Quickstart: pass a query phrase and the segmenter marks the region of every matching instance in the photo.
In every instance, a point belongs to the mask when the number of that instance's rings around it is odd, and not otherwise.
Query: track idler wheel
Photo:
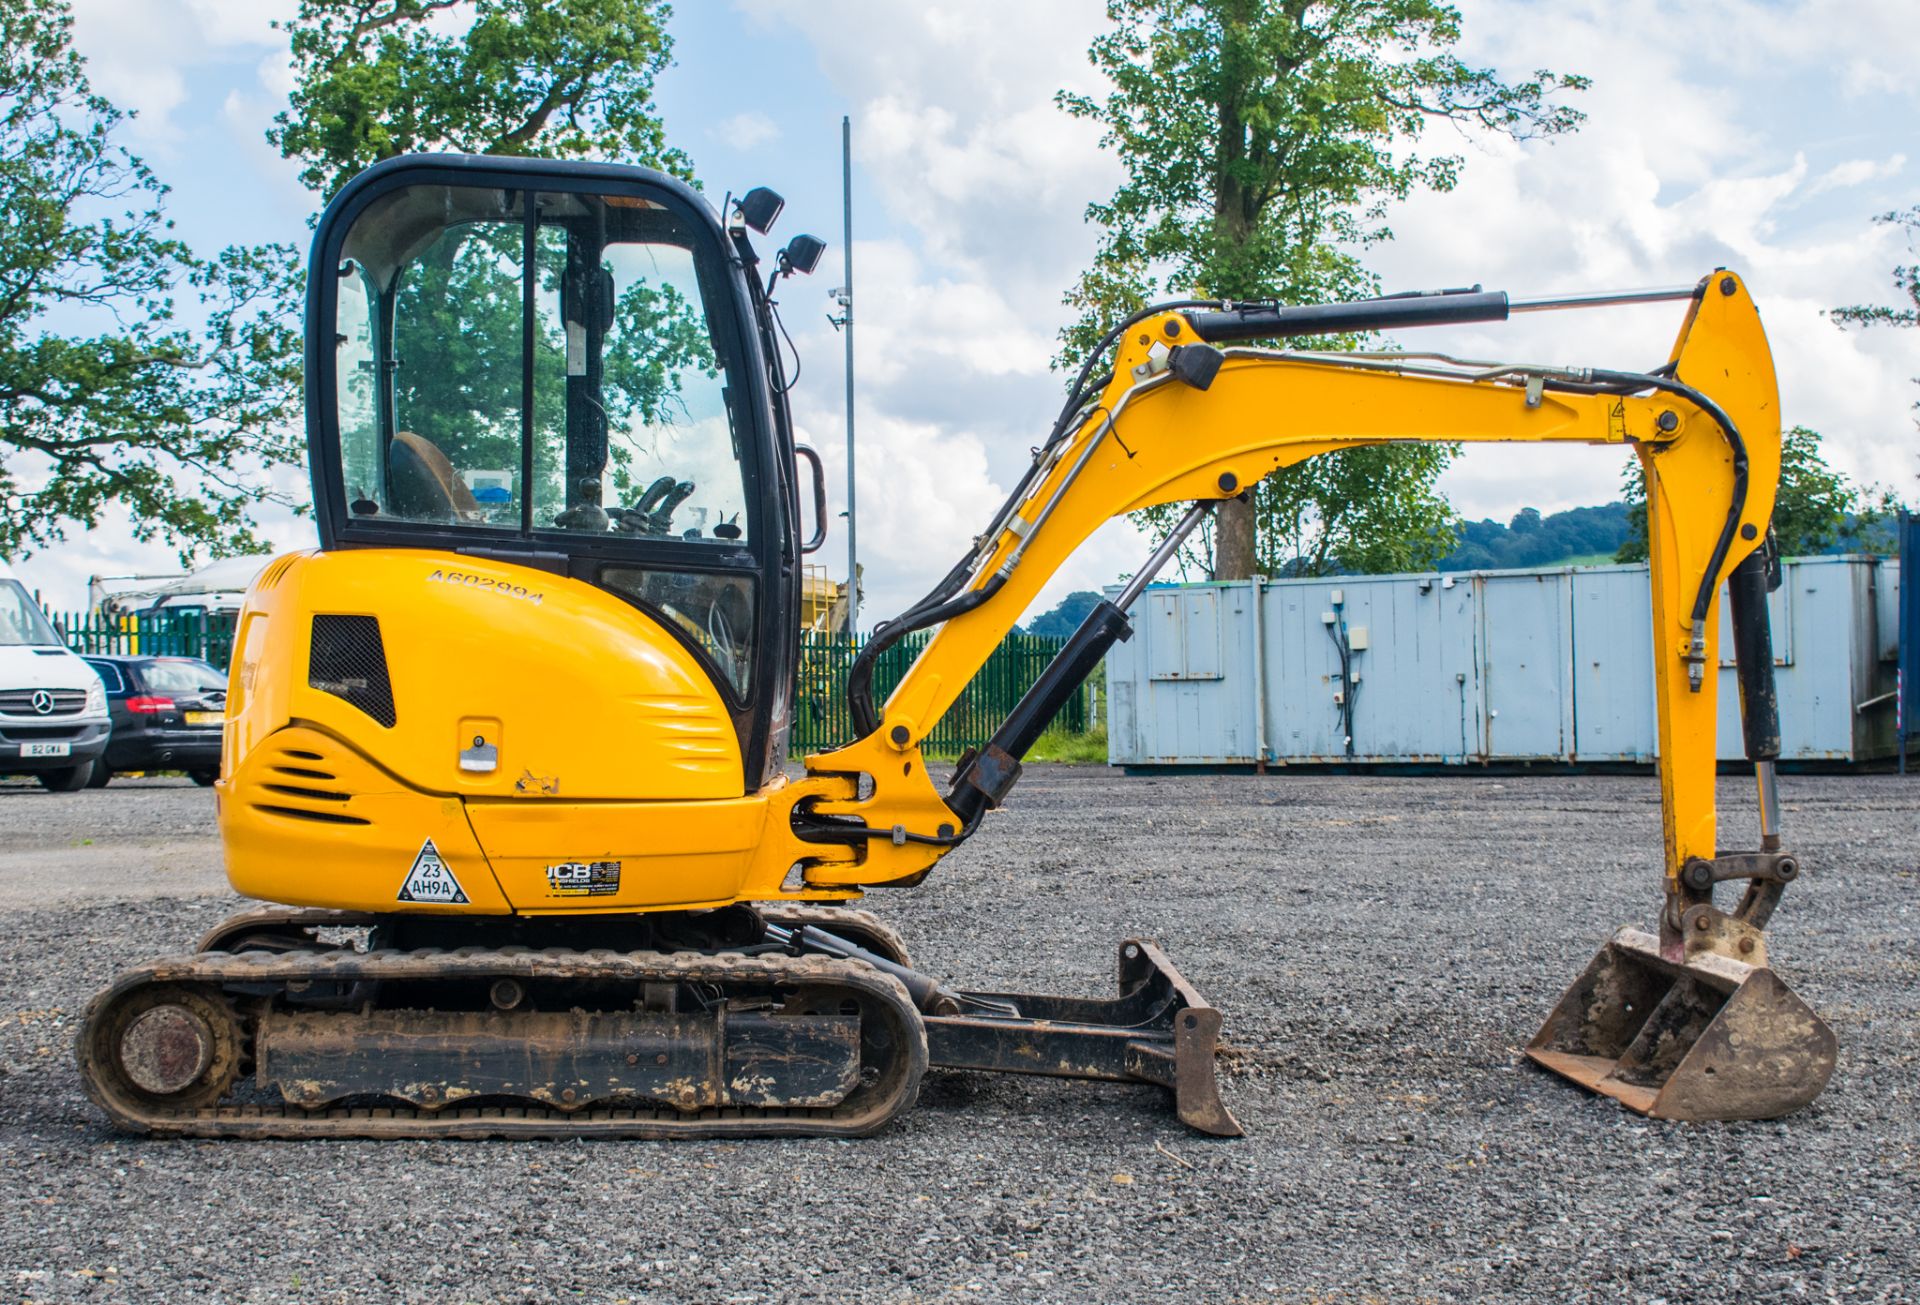
[[[112,1115],[123,1116],[128,1106],[186,1111],[209,1105],[224,1096],[239,1074],[242,1051],[240,1026],[232,1010],[216,991],[188,985],[161,985],[103,994],[89,1010],[81,1032],[80,1059],[89,1094]]]

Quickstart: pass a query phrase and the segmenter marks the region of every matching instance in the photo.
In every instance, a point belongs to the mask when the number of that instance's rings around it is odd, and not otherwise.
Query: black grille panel
[[[277,805],[253,803],[253,809],[287,818],[327,824],[365,826],[372,823],[367,819],[331,811],[314,811]]]
[[[309,679],[310,686],[343,699],[386,728],[394,726],[397,718],[378,619],[370,616],[344,615],[315,615],[312,622]]]

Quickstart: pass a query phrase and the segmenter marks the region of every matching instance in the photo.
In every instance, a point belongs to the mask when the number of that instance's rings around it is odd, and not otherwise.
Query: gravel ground
[[[80,1092],[71,1058],[72,1022],[117,968],[184,945],[237,904],[218,875],[209,795],[182,782],[139,781],[63,798],[0,783],[0,1290],[23,1300],[428,1301],[908,1299],[1405,1301],[1920,1300],[1920,908],[1920,779],[1788,776],[1784,827],[1810,873],[1789,893],[1772,932],[1774,962],[1840,1035],[1841,1067],[1822,1099],[1783,1123],[1690,1126],[1649,1122],[1520,1063],[1517,1049],[1613,925],[1652,917],[1660,824],[1650,777],[1394,778],[1289,775],[1128,779],[1100,768],[1036,768],[983,833],[920,888],[870,902],[908,933],[923,967],[977,985],[1098,992],[1110,985],[1114,943],[1133,932],[1158,938],[1227,1018],[1223,1093],[1250,1133],[1236,1142],[1187,1135],[1153,1090],[971,1075],[932,1075],[907,1121],[865,1142],[642,1143],[156,1143],[115,1136]],[[1745,782],[1724,783],[1729,831],[1752,827]],[[67,868],[27,881],[41,857]],[[169,891],[149,891],[157,858]]]

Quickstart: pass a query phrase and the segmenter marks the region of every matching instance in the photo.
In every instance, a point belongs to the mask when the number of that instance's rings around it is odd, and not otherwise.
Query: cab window
[[[739,545],[749,528],[742,455],[730,407],[729,362],[708,317],[720,304],[718,268],[706,266],[682,220],[659,204],[616,196],[416,184],[382,195],[358,217],[341,246],[335,332],[340,471],[349,520]]]
[[[395,191],[374,202],[349,233],[338,270],[336,395],[344,492],[349,517],[442,525],[520,527],[524,196],[493,189],[417,186]]]
[[[541,349],[535,391],[564,394],[564,405],[538,405],[534,518],[538,527],[697,541],[738,542],[746,535],[745,490],[720,356],[706,323],[708,314],[693,253],[686,247],[659,238],[595,239],[549,223],[540,230],[540,333],[557,347]]]
[[[736,694],[744,700],[749,691],[754,627],[755,596],[753,580],[745,576],[656,570],[609,565],[601,570],[601,583],[613,591],[653,611],[704,652],[717,665]]]

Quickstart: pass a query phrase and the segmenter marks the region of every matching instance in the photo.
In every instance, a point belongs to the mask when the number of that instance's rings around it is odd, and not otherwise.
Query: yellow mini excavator
[[[309,457],[321,548],[276,559],[253,584],[236,635],[217,808],[231,884],[274,905],[228,919],[189,953],[139,965],[92,1001],[77,1046],[88,1091],[118,1127],[155,1134],[258,1137],[859,1135],[906,1111],[930,1066],[1159,1084],[1192,1128],[1236,1135],[1213,1073],[1220,1016],[1148,940],[1120,944],[1117,992],[1103,999],[966,991],[916,969],[894,931],[846,902],[873,886],[916,884],[1008,795],[1027,747],[1128,625],[1127,607],[1216,503],[1316,453],[1387,441],[1532,441],[1633,446],[1646,469],[1666,876],[1657,932],[1618,931],[1527,1048],[1538,1063],[1656,1117],[1770,1118],[1811,1101],[1834,1067],[1833,1035],[1768,969],[1762,927],[1798,865],[1779,840],[1772,773],[1779,742],[1765,607],[1780,425],[1771,359],[1748,287],[1724,270],[1677,290],[1524,302],[1475,288],[1328,305],[1175,301],[1133,315],[1096,349],[1009,499],[932,593],[875,632],[848,675],[855,738],[786,775],[803,559],[825,533],[822,468],[793,438],[773,291],[780,277],[813,269],[823,246],[800,235],[763,265],[754,251],[782,204],[763,188],[714,210],[681,182],[632,166],[417,155],[373,167],[340,191],[314,235],[306,321]],[[1100,604],[989,742],[937,783],[918,747],[1044,583],[1097,526],[1117,514],[1168,502],[1192,506],[1115,601]],[[1429,353],[1312,351],[1256,343],[1507,319],[1510,313],[1653,298],[1686,305],[1669,360],[1646,372],[1472,362]],[[1748,751],[1761,780],[1760,846],[1728,852],[1715,842],[1715,722],[1721,587],[1727,584]],[[874,700],[875,659],[911,631],[938,629],[883,704]],[[1738,903],[1713,903],[1724,880],[1746,885]]]

